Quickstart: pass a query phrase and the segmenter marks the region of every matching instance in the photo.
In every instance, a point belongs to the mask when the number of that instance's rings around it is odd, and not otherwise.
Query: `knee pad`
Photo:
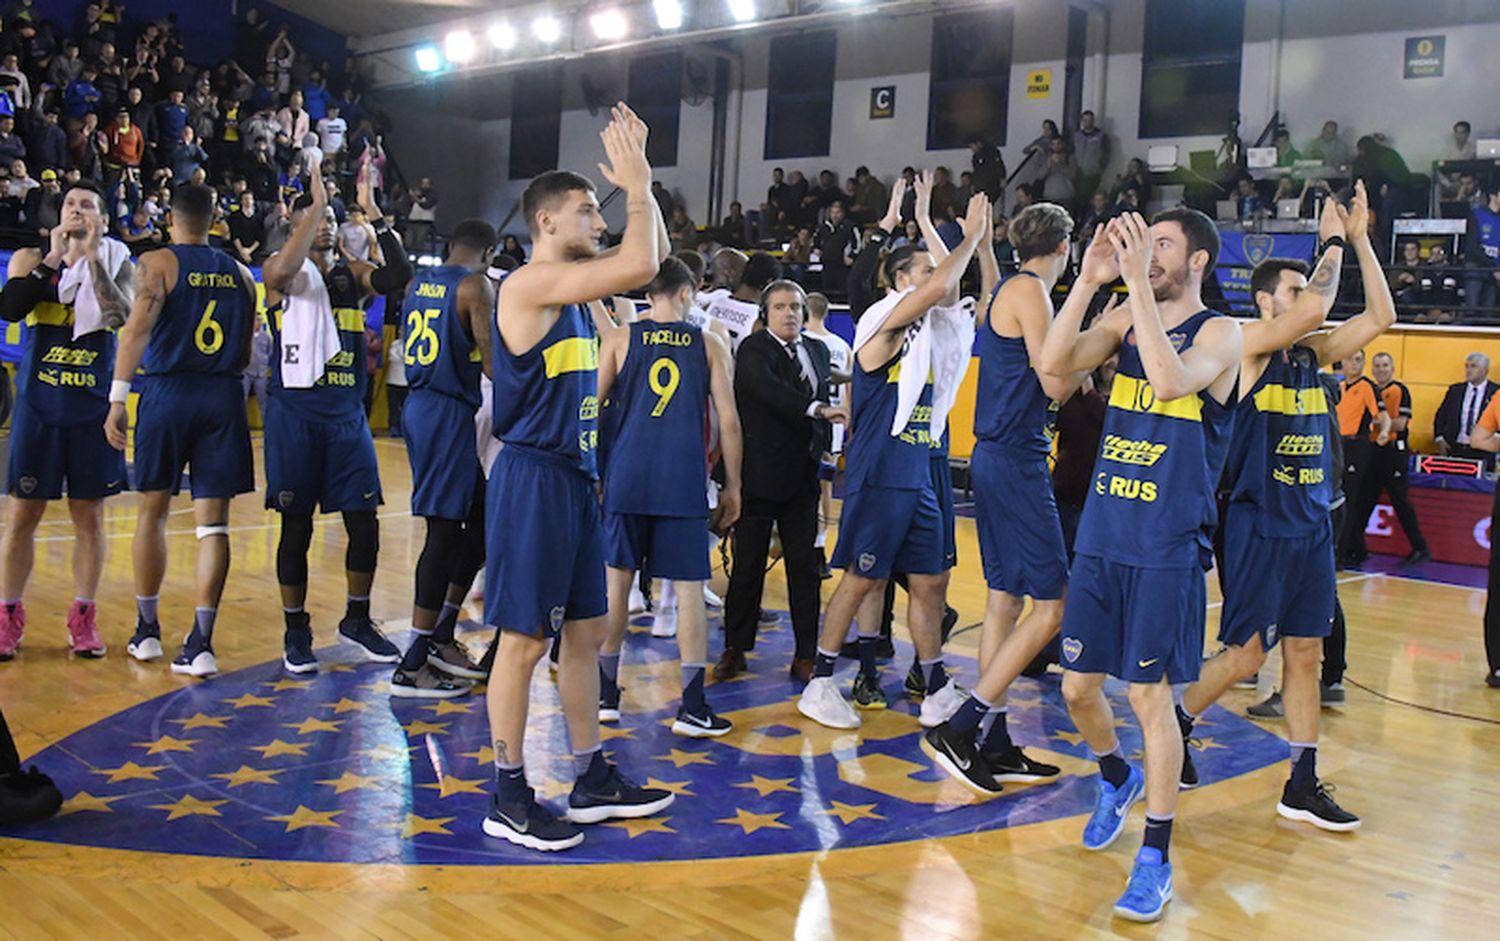
[[[345,512],[343,518],[348,538],[348,548],[346,554],[346,567],[348,571],[366,573],[375,571],[379,547],[379,532],[378,521],[374,510]]]
[[[307,556],[313,532],[313,519],[311,514],[296,514],[282,513],[280,538],[277,551],[277,576],[279,585],[300,586],[307,584],[308,568]]]

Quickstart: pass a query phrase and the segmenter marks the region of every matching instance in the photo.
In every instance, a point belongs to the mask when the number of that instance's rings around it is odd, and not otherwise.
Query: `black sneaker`
[[[497,796],[492,799],[491,809],[483,824],[485,834],[531,849],[543,851],[556,851],[571,848],[582,842],[583,833],[569,821],[558,817],[537,802],[531,788],[527,788],[523,799],[504,805]]]
[[[955,609],[948,607],[945,611],[940,628],[940,645],[946,645],[953,630],[956,626],[959,618],[959,614]]]
[[[297,675],[312,673],[318,671],[318,663],[313,651],[313,636],[310,624],[310,619],[305,613],[297,619],[295,626],[289,626],[284,632],[284,654],[283,663],[285,671]]]
[[[429,641],[427,659],[428,664],[441,672],[464,679],[481,680],[487,676],[487,671],[473,661],[464,645],[453,639],[441,642]]]
[[[415,671],[409,671],[399,667],[394,671],[390,683],[390,696],[398,698],[435,699],[448,699],[466,696],[473,686],[467,681],[452,677],[438,671],[425,663]]]
[[[758,613],[757,621],[759,626],[772,626],[780,624],[781,620],[779,613],[761,608]]]
[[[1496,669],[1488,673],[1485,680],[1486,684],[1489,688],[1500,688],[1500,669]]]
[[[854,703],[857,708],[864,710],[883,710],[887,708],[888,704],[877,675],[860,672],[855,678],[852,694]]]
[[[591,788],[586,786],[582,780],[577,781],[569,797],[567,819],[575,823],[596,823],[611,819],[650,817],[671,805],[676,797],[672,792],[662,789],[640,787],[619,773],[618,768],[610,764],[606,778],[599,786]]]
[[[1325,707],[1336,705],[1342,705],[1346,703],[1346,690],[1341,682],[1326,684],[1320,682],[1320,705]]]
[[[881,635],[877,641],[876,650],[876,659],[882,661],[888,661],[894,658],[895,654],[894,644],[892,638],[888,635]]]
[[[210,641],[203,638],[195,626],[190,632],[183,645],[182,649],[170,665],[173,673],[202,678],[215,675],[217,671],[216,661]]]
[[[732,728],[732,723],[716,714],[706,703],[699,712],[691,712],[684,707],[679,709],[670,731],[677,735],[692,738],[715,738],[727,734]]]
[[[915,702],[920,702],[926,697],[926,682],[920,664],[914,661],[908,671],[904,681],[904,690],[908,698]]]
[[[127,646],[127,651],[132,658],[144,662],[152,661],[161,658],[164,652],[161,643],[161,630],[158,622],[145,622],[138,618],[135,631]]]
[[[1197,788],[1200,782],[1199,774],[1192,756],[1192,750],[1189,737],[1183,736],[1183,757],[1179,788],[1183,790]]]
[[[1013,745],[1007,750],[991,753],[980,752],[980,755],[996,783],[1034,783],[1048,780],[1057,777],[1060,773],[1060,767],[1036,760],[1026,755],[1021,748]]]
[[[1361,822],[1358,817],[1346,811],[1335,802],[1331,795],[1333,788],[1320,782],[1314,782],[1312,786],[1294,790],[1291,780],[1284,787],[1283,794],[1276,808],[1279,815],[1284,818],[1309,823],[1321,829],[1337,832],[1345,832],[1359,829]]]
[[[1402,566],[1407,566],[1416,565],[1432,561],[1434,557],[1428,548],[1425,547],[1412,550],[1402,561]]]
[[[338,630],[342,638],[355,644],[361,648],[367,661],[385,663],[399,663],[402,658],[401,651],[378,630],[369,618],[346,618],[340,622]]]
[[[1246,712],[1251,718],[1269,721],[1283,719],[1285,714],[1280,692],[1278,691],[1273,693],[1263,701],[1247,707]]]
[[[27,770],[18,770],[12,773],[0,775],[0,825],[25,824],[37,823],[49,819],[57,813],[63,801],[62,795],[51,778],[33,766]]]
[[[490,674],[492,670],[498,646],[499,639],[498,634],[492,640],[477,665],[487,678]]]
[[[971,736],[954,734],[949,724],[945,722],[929,730],[924,734],[921,744],[922,749],[941,769],[978,796],[988,797],[1002,792],[1003,788],[994,778],[987,764],[978,753]]]

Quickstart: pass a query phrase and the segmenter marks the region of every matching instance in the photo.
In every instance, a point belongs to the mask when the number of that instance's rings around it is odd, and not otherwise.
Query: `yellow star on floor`
[[[201,728],[223,729],[231,717],[225,716],[210,716],[199,712],[189,718],[168,720],[172,723],[181,725],[183,731],[189,731]]]
[[[339,828],[339,824],[332,819],[342,814],[343,810],[338,810],[322,812],[312,810],[299,804],[295,811],[290,814],[273,816],[269,816],[263,819],[286,823],[285,832],[294,832],[304,828],[312,827],[327,828]]]
[[[415,736],[427,734],[444,734],[448,731],[450,723],[435,723],[419,719],[414,719],[402,726],[409,736]]]
[[[535,790],[538,797],[545,800],[551,800],[569,795],[573,789],[573,784],[548,777],[535,785]]]
[[[440,716],[452,714],[470,714],[475,702],[457,702],[450,700],[438,700],[437,702],[423,706],[423,708],[432,710],[436,716]]]
[[[273,700],[269,698],[250,693],[246,693],[235,699],[226,699],[221,701],[232,705],[237,709],[252,707],[273,707]]]
[[[357,690],[363,691],[375,696],[385,696],[389,695],[391,687],[388,678],[379,678],[369,683],[355,688]]]
[[[140,742],[132,743],[134,747],[146,748],[148,756],[166,752],[191,752],[193,745],[197,744],[197,740],[180,740],[168,735],[164,735],[155,741],[151,742]]]
[[[1218,742],[1212,737],[1190,738],[1190,743],[1192,747],[1199,751],[1205,751],[1216,748],[1225,749],[1229,747]]]
[[[281,692],[289,690],[298,690],[307,689],[312,686],[312,681],[308,680],[295,680],[282,678],[276,681],[263,683],[262,685],[268,685],[275,692]]]
[[[379,778],[371,776],[364,776],[345,771],[338,779],[321,780],[314,783],[333,787],[336,794],[340,795],[352,790],[367,788],[374,788],[378,786]]]
[[[150,809],[154,809],[168,811],[167,821],[170,822],[183,817],[194,816],[206,816],[217,817],[221,816],[217,808],[228,802],[228,799],[208,800],[202,800],[186,793],[176,803],[160,805],[150,805]]]
[[[225,780],[230,788],[252,783],[277,784],[275,776],[286,769],[256,769],[243,764],[236,771],[227,773],[217,773],[209,776],[213,778]]]
[[[354,754],[371,758],[376,760],[403,759],[409,758],[409,749],[400,747],[385,743],[381,743],[369,748],[358,750]]]
[[[1080,745],[1084,740],[1082,735],[1076,732],[1062,731],[1053,732],[1049,737],[1058,739],[1071,745],[1076,746]]]
[[[619,726],[601,725],[599,729],[600,737],[600,741],[603,742],[620,739],[633,739],[633,730]]]
[[[282,755],[292,755],[302,757],[306,755],[306,749],[310,747],[310,743],[290,743],[277,739],[265,745],[259,746],[253,746],[249,749],[261,752],[263,758],[270,758]]]
[[[492,746],[488,745],[483,745],[476,751],[464,753],[460,753],[460,757],[469,758],[482,765],[488,765],[493,764],[495,756]]]
[[[762,777],[758,775],[753,775],[749,781],[735,784],[734,786],[742,788],[753,789],[762,797],[779,792],[796,793],[798,789],[790,785],[793,779],[773,779]]]
[[[316,732],[338,732],[344,720],[327,720],[310,717],[300,723],[294,724],[284,724],[284,727],[297,730],[299,734],[304,735]]]
[[[658,833],[675,834],[677,831],[667,825],[669,818],[649,817],[648,818],[626,819],[606,822],[606,826],[622,829],[626,831],[631,840],[645,833]]]
[[[735,817],[716,820],[717,823],[742,827],[745,836],[762,829],[791,829],[788,825],[780,822],[781,813],[754,813],[741,808],[737,808]]]
[[[59,816],[88,811],[108,813],[112,812],[109,803],[122,799],[124,795],[99,797],[93,795],[86,791],[81,791],[65,801],[58,812]]]
[[[400,825],[401,837],[406,840],[420,834],[453,835],[446,825],[458,818],[453,817],[441,818],[424,818],[408,812],[404,822]]]
[[[683,751],[674,748],[669,750],[668,754],[652,756],[658,760],[669,760],[679,769],[686,766],[696,764],[714,764],[713,760],[704,753]]]
[[[333,709],[335,714],[342,714],[346,712],[355,711],[362,712],[367,709],[369,704],[364,702],[341,698],[338,702],[332,703],[323,703],[322,706]]]
[[[486,783],[486,779],[463,779],[448,775],[442,775],[437,782],[421,784],[422,788],[438,790],[440,798],[446,798],[454,794],[467,793],[482,794],[486,793],[482,786]]]
[[[691,782],[685,781],[672,782],[659,780],[653,777],[647,777],[644,787],[666,790],[677,796],[695,796],[689,789]]]
[[[319,665],[320,671],[325,674],[331,674],[353,672],[355,668],[354,665],[345,663],[323,663]]]
[[[161,771],[165,770],[166,766],[140,766],[128,761],[117,768],[111,769],[95,769],[94,774],[107,775],[109,783],[116,783],[127,780],[144,780],[157,781],[156,775]]]
[[[827,808],[822,812],[826,815],[838,817],[845,826],[859,819],[880,820],[886,819],[881,815],[873,811],[877,804],[853,805],[834,800],[831,807]]]

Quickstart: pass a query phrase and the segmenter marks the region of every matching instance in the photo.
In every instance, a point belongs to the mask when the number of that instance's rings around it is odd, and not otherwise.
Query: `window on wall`
[[[647,157],[653,167],[676,167],[681,108],[682,74],[682,55],[675,52],[636,58],[629,65],[627,103],[640,115],[650,129],[647,146]]]
[[[1223,133],[1238,110],[1245,0],[1148,0],[1146,11],[1139,130],[1141,138]]]
[[[513,84],[509,179],[528,179],[557,168],[559,156],[562,74],[560,66],[545,66],[517,72]]]
[[[766,125],[764,159],[777,159],[829,155],[830,148],[837,33],[827,31],[773,37],[770,49]]]
[[[1005,144],[1012,33],[1012,14],[1009,8],[937,17],[933,22],[927,137],[927,150],[963,148],[976,135],[998,146]]]

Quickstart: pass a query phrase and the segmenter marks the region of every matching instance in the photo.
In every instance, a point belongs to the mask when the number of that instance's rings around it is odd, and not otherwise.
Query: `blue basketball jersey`
[[[565,305],[552,329],[531,349],[516,356],[507,350],[496,327],[492,371],[494,389],[493,431],[508,449],[568,466],[595,480],[597,476],[598,411],[597,386],[598,340],[586,308],[580,305]]]
[[[108,393],[112,377],[116,343],[116,331],[109,329],[96,330],[74,340],[74,307],[58,302],[57,283],[55,278],[48,289],[47,300],[40,303],[27,315],[22,354],[16,377],[18,397],[26,402],[47,424],[60,426],[102,422],[108,410]]]
[[[481,354],[476,343],[466,330],[457,303],[459,284],[472,272],[463,266],[447,265],[426,270],[416,277],[407,294],[402,309],[402,329],[405,373],[411,390],[426,389],[468,402],[477,408],[480,403]]]
[[[1049,453],[1056,423],[1057,405],[1044,392],[1030,360],[1024,337],[1002,337],[993,329],[994,299],[1000,289],[997,285],[985,322],[978,330],[980,364],[974,428],[976,438],[1001,444],[1011,450],[1041,457]],[[1035,277],[1027,271],[1020,275]]]
[[[847,486],[851,490],[869,486],[899,489],[923,489],[931,486],[930,458],[935,445],[930,433],[932,382],[929,374],[920,398],[905,426],[898,435],[890,434],[898,402],[898,385],[902,367],[899,354],[887,364],[871,372],[864,371],[856,354],[853,364],[851,434],[845,453]]]
[[[323,275],[339,335],[341,349],[326,365],[324,376],[311,388],[285,388],[281,380],[281,364],[288,351],[282,346],[282,304],[268,313],[274,348],[269,390],[283,404],[314,420],[339,421],[363,415],[363,397],[368,380],[366,369],[365,313],[360,306],[361,292],[356,278],[347,264],[340,260]]]
[[[1233,416],[1233,402],[1221,405],[1206,391],[1168,401],[1159,400],[1146,377],[1132,328],[1120,349],[1118,370],[1109,399],[1093,481],[1081,519],[1076,552],[1135,567],[1162,568],[1207,565],[1217,514],[1214,494],[1224,466]],[[1189,350],[1203,324],[1219,315],[1205,309],[1167,333],[1179,353]]]
[[[630,323],[629,349],[610,397],[610,411],[616,412],[610,459],[604,467],[604,507],[608,512],[676,517],[705,517],[709,514],[706,495],[706,435],[710,378],[707,353],[701,328],[688,323],[645,320]]]
[[[1326,440],[1329,426],[1327,398],[1319,378],[1316,353],[1304,346],[1276,352],[1250,393],[1237,406],[1236,433],[1229,447],[1230,502],[1253,505],[1256,531],[1265,537],[1296,538],[1315,534],[1327,528],[1331,491],[1332,455]]]
[[[168,294],[150,334],[143,365],[146,375],[189,373],[240,376],[243,371],[256,312],[245,287],[239,267],[226,253],[208,246],[176,245],[168,247],[179,263],[176,283]]]

